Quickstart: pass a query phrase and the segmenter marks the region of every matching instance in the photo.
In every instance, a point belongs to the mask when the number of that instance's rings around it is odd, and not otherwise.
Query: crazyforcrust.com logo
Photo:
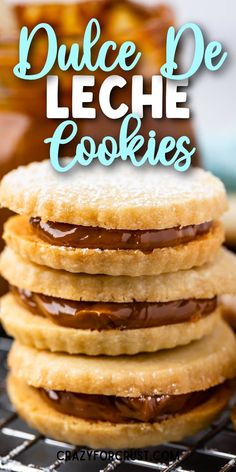
[[[120,450],[116,451],[112,450],[99,450],[80,449],[79,451],[73,450],[58,450],[57,455],[57,460],[62,462],[79,461],[102,461],[107,462],[116,460],[129,461],[136,461],[134,460],[161,462],[168,463],[179,459],[179,452],[171,450],[167,449],[138,449]]]

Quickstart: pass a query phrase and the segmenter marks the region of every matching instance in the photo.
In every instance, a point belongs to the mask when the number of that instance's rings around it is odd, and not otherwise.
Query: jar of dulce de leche
[[[110,39],[116,41],[118,45],[125,41],[130,40],[134,42],[139,50],[144,54],[135,73],[139,73],[148,76],[159,72],[159,68],[163,64],[165,57],[165,46],[166,34],[169,27],[175,23],[173,12],[168,6],[162,5],[147,6],[145,0],[142,4],[131,0],[56,0],[13,0],[8,0],[9,5],[13,8],[15,14],[18,27],[26,26],[31,30],[35,25],[45,22],[50,24],[54,29],[60,42],[64,41],[67,44],[72,40],[79,42],[84,33],[88,21],[92,18],[96,18],[100,23],[103,41]]]

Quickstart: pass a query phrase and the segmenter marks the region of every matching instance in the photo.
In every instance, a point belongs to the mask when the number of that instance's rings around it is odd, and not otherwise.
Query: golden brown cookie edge
[[[53,246],[39,238],[29,223],[27,218],[22,216],[14,216],[6,222],[4,232],[4,238],[6,242],[12,249],[23,257],[35,263],[53,268],[53,269],[64,270],[74,273],[107,274],[112,276],[125,275],[131,276],[154,275],[182,270],[186,270],[196,266],[200,266],[209,261],[213,260],[220,248],[224,240],[224,232],[222,222],[215,221],[211,230],[206,234],[198,237],[193,241],[173,247],[156,249],[149,253],[145,253],[138,250],[111,250],[89,249],[69,248],[61,246]]]
[[[22,284],[22,288],[47,295],[71,300],[125,302],[140,301],[159,302],[193,298],[209,298],[226,293],[236,293],[236,256],[225,249],[220,249],[216,257],[212,262],[197,268],[154,276],[133,277],[125,276],[119,276],[115,277],[107,275],[74,274],[65,271],[52,269],[35,264],[21,257],[9,248],[5,248],[0,257],[0,270],[2,275],[10,284],[18,286]]]
[[[65,352],[71,354],[103,355],[116,356],[124,354],[129,355],[133,355],[142,352],[152,352],[164,349],[173,348],[180,345],[185,345],[194,340],[198,340],[207,335],[212,331],[220,316],[219,308],[207,316],[193,322],[188,322],[154,328],[149,328],[129,330],[85,330],[63,327],[53,323],[51,320],[34,315],[15,300],[13,294],[7,294],[1,300],[1,307],[0,320],[7,333],[21,343],[42,350],[48,350],[54,352]]]
[[[180,394],[209,388],[229,378],[233,378],[236,374],[236,340],[233,332],[221,319],[211,334],[198,341],[193,342],[187,345],[155,353],[138,354],[134,356],[107,357],[107,356],[92,357],[40,351],[28,346],[24,346],[15,342],[10,352],[8,361],[13,374],[27,383],[36,387],[51,388],[82,393],[128,396],[134,396],[160,394]]]

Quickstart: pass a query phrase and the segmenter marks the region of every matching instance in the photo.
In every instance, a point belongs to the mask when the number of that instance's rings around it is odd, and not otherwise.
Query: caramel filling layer
[[[207,222],[197,225],[192,225],[184,227],[178,227],[160,230],[124,230],[108,229],[97,227],[92,227],[78,226],[64,223],[50,222],[52,221],[44,222],[38,217],[30,218],[30,223],[37,233],[39,237],[52,245],[62,246],[76,248],[99,249],[106,250],[104,249],[115,250],[119,249],[128,250],[140,250],[144,252],[150,252],[156,248],[171,247],[192,241],[197,237],[207,233],[212,228],[212,222]]]
[[[40,394],[53,408],[62,413],[68,415],[89,420],[108,421],[114,423],[122,423],[134,421],[137,422],[157,422],[177,414],[182,414],[187,412],[209,400],[220,388],[224,388],[225,384],[221,386],[214,387],[207,390],[178,395],[166,395],[144,396],[135,398],[131,397],[121,397],[100,395],[82,394],[60,391],[39,389]]]
[[[217,298],[207,299],[196,299],[180,300],[163,303],[159,302],[155,303],[141,302],[124,303],[102,302],[86,302],[67,300],[48,296],[15,287],[10,287],[14,295],[36,315],[47,317],[57,324],[61,326],[79,329],[104,330],[115,329],[132,329],[156,327],[190,321],[196,321],[202,317],[206,316],[215,310],[217,305]]]

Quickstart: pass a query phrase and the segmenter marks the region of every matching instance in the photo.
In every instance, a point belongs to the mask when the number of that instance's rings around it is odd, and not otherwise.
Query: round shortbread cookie
[[[210,334],[218,321],[220,313],[219,308],[209,315],[196,321],[192,321],[159,327],[141,329],[111,330],[100,330],[76,329],[58,326],[48,319],[40,316],[36,316],[17,302],[12,294],[8,294],[1,299],[1,306],[0,319],[7,333],[15,338],[23,344],[35,347],[36,349],[49,350],[55,352],[66,352],[70,354],[105,355],[117,356],[123,354],[132,355],[141,352],[152,352],[168,348],[173,348],[179,345],[184,345],[194,340],[200,339],[204,336]]]
[[[229,208],[229,209],[225,215],[223,216],[223,220],[222,220],[224,224],[226,236],[226,242],[231,246],[236,248],[236,194],[232,194],[228,196]]]
[[[193,169],[185,173],[179,173],[173,170],[146,168],[137,168],[122,162],[116,169],[99,166],[84,168],[78,166],[71,172],[62,175],[53,169],[48,159],[40,163],[33,163],[27,166],[22,166],[6,175],[1,182],[0,191],[0,199],[1,205],[9,208],[16,213],[41,217],[43,221],[65,222],[78,225],[108,228],[125,229],[159,229],[198,224],[217,219],[227,208],[226,194],[223,184],[211,174],[201,169]]]
[[[155,353],[139,354],[132,356],[108,357],[102,356],[93,358],[85,356],[46,352],[27,347],[15,342],[9,356],[9,365],[14,375],[31,386],[82,393],[137,397],[142,395],[179,394],[203,390],[221,383],[226,379],[234,377],[236,373],[236,340],[234,334],[226,324],[221,319],[216,325],[212,333],[201,340],[193,342],[185,346]]]
[[[23,216],[16,216],[9,219],[5,225],[4,232],[4,238],[7,244],[23,257],[27,258],[35,263],[48,266],[55,269],[62,269],[71,272],[75,272],[98,274],[139,276],[146,275],[157,275],[161,273],[172,272],[179,270],[188,269],[195,266],[199,266],[214,258],[224,240],[224,232],[223,225],[219,222],[214,222],[213,226],[210,231],[203,235],[196,237],[193,241],[173,247],[155,249],[149,253],[145,253],[139,250],[112,250],[90,249],[83,249],[52,245],[42,240],[36,233],[30,224],[28,218]]]
[[[235,329],[236,329],[236,296],[234,295],[222,295],[220,298],[221,305],[222,309],[222,313],[225,320]],[[236,285],[236,279],[235,281],[235,287]]]
[[[221,249],[214,261],[198,268],[155,276],[147,276],[139,277],[99,275],[77,274],[52,269],[35,264],[22,258],[9,248],[5,248],[0,258],[0,271],[4,278],[12,285],[38,293],[70,300],[116,302],[131,302],[135,301],[164,302],[175,300],[194,298],[209,298],[226,293],[236,293],[236,256],[229,251]]]
[[[161,444],[171,441],[178,441],[187,436],[191,435],[208,426],[228,403],[230,396],[230,390],[222,388],[211,398],[206,402],[186,413],[173,416],[160,422],[152,423],[133,423],[113,424],[109,422],[91,421],[81,419],[60,413],[51,407],[40,395],[37,391],[15,377],[10,375],[8,379],[8,391],[11,401],[20,415],[34,428],[38,429],[42,434],[64,442],[69,442],[75,445],[86,446],[103,449],[137,448]]]

